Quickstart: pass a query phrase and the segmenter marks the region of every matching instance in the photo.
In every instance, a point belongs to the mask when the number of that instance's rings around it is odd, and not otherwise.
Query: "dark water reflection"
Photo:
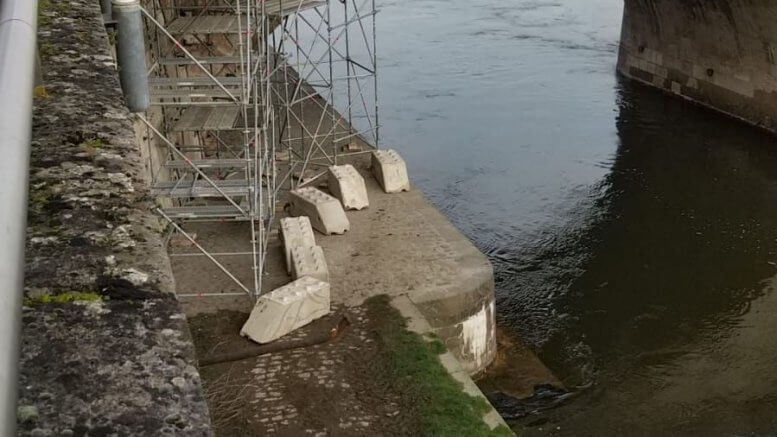
[[[543,260],[562,251],[578,255],[567,287],[558,288],[560,296],[552,300],[552,312],[562,320],[539,348],[542,358],[570,385],[593,383],[595,388],[568,406],[547,414],[551,424],[561,425],[561,434],[596,435],[616,431],[629,435],[649,434],[748,435],[751,431],[773,436],[777,429],[777,295],[774,291],[777,254],[777,150],[771,145],[773,139],[732,122],[633,86],[625,85],[620,92],[618,127],[620,144],[610,173],[599,186],[592,220],[577,233],[564,237],[536,257],[536,270],[523,273],[544,278]],[[521,299],[522,282],[500,268],[500,298],[507,303]],[[505,322],[524,332],[519,311],[502,312]]]
[[[777,185],[777,139],[715,114],[616,78],[614,69],[623,0],[418,0],[381,1],[379,46],[382,56],[382,110],[385,140],[398,146],[408,162],[414,182],[491,258],[496,270],[500,324],[532,346],[541,358],[570,387],[590,387],[565,405],[520,422],[530,435],[777,435]]]

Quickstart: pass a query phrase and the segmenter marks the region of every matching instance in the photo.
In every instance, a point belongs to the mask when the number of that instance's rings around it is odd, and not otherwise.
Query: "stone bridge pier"
[[[775,59],[777,55],[777,2],[766,0],[625,0],[624,14],[618,64],[618,71],[625,76],[722,112],[773,132],[777,132],[777,69]]]

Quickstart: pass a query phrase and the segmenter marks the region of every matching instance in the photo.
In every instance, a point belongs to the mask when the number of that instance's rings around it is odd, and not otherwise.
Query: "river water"
[[[528,435],[693,435],[714,436],[777,435],[777,139],[739,123],[616,77],[615,70],[623,0],[380,0],[379,28],[382,139],[400,150],[408,163],[413,181],[489,257],[495,266],[499,325],[528,344],[567,387],[580,394],[558,407],[512,423]]]

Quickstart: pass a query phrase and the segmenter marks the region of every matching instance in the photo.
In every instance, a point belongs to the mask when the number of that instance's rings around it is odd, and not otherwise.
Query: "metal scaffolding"
[[[154,178],[151,193],[159,198],[158,214],[252,298],[260,295],[271,226],[275,223],[276,207],[284,192],[304,185],[322,176],[329,165],[336,165],[343,156],[366,152],[379,144],[375,0],[143,0],[147,40],[147,57],[152,108],[140,119],[146,124],[149,137],[166,150],[166,158],[152,171]],[[186,230],[191,221],[244,221],[250,226],[252,285],[241,281]]]

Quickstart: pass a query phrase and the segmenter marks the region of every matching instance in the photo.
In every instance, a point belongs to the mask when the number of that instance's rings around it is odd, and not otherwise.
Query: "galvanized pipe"
[[[3,157],[0,161],[0,436],[16,435],[17,384],[21,327],[21,317],[28,181],[36,50],[37,0],[2,0],[0,4],[0,153]]]
[[[150,104],[150,98],[146,60],[144,36],[144,29],[139,0],[112,0],[114,18],[117,20],[117,55],[121,84],[129,110],[133,112],[145,112]]]
[[[112,8],[112,0],[100,0],[101,12],[102,10],[103,16],[107,19],[112,19],[113,15]]]

